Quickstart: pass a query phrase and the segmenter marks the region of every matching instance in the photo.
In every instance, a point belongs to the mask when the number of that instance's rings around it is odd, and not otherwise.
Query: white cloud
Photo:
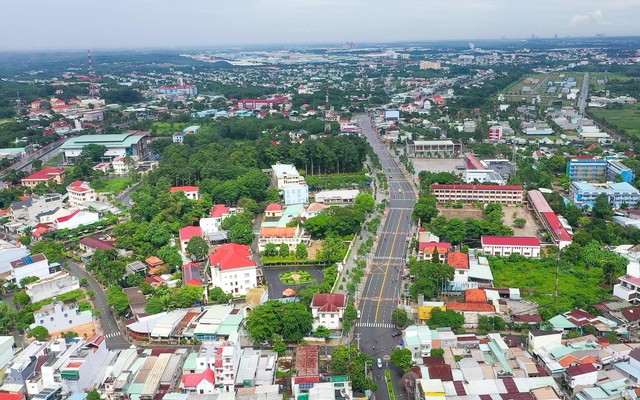
[[[604,16],[601,10],[596,10],[592,12],[585,14],[577,14],[573,15],[571,22],[572,26],[576,27],[582,24],[608,25],[610,23],[604,19]]]

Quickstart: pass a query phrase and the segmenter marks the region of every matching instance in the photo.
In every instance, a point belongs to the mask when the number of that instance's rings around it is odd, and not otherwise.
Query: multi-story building
[[[252,257],[251,248],[247,245],[242,245],[233,243],[229,243],[222,246],[209,256],[208,263],[208,267],[210,274],[210,285],[214,287],[218,286],[226,293],[236,296],[246,295],[249,289],[257,286],[258,268]]]
[[[304,204],[309,203],[309,190],[308,185],[304,182],[300,183],[284,185],[282,189],[283,198],[285,205],[300,204]]]
[[[128,174],[130,170],[136,168],[138,165],[138,156],[118,156],[111,161],[111,167],[113,174],[120,175],[124,175]]]
[[[572,182],[570,190],[570,197],[573,204],[580,208],[587,206],[592,209],[597,198],[602,194],[606,195],[608,201],[612,208],[617,209],[622,208],[626,205],[628,207],[635,207],[640,201],[640,191],[627,182],[596,184],[581,182]]]
[[[345,190],[333,190],[321,191],[316,193],[314,198],[316,203],[329,204],[350,204],[354,202],[356,197],[361,193],[358,189],[347,189]]]
[[[48,342],[44,342],[34,341],[16,355],[11,361],[6,370],[7,377],[4,382],[19,385],[24,385],[29,377],[33,374],[37,365],[39,357],[47,353]]]
[[[75,207],[81,207],[83,203],[91,201],[96,201],[97,198],[95,190],[91,188],[89,182],[83,181],[78,180],[73,182],[66,188],[68,195],[68,201],[70,206]]]
[[[272,173],[272,178],[273,184],[277,189],[282,190],[286,185],[295,184],[300,184],[305,182],[304,176],[301,176],[295,166],[290,164],[283,164],[277,163],[271,167],[273,172]]]
[[[76,303],[67,303],[59,301],[55,301],[51,304],[45,305],[40,309],[33,313],[35,321],[31,326],[32,329],[37,326],[43,326],[52,334],[73,331],[73,328],[94,322],[91,310],[81,311]]]
[[[304,229],[298,225],[292,227],[262,227],[259,234],[258,245],[259,251],[262,252],[267,244],[272,243],[279,247],[283,243],[288,245],[290,251],[295,251],[296,246],[301,243],[309,246],[311,239],[309,235],[305,235]]]
[[[498,236],[481,236],[481,243],[483,254],[493,256],[508,256],[512,254],[518,254],[525,257],[536,258],[540,257],[541,248],[540,241],[534,237],[520,237]]]
[[[223,220],[230,216],[235,215],[242,212],[242,208],[228,207],[222,204],[216,204],[212,209],[209,217],[200,219],[199,224],[202,230],[205,237],[209,238],[210,242],[212,236],[222,231],[221,225]]]
[[[11,262],[20,259],[29,255],[29,251],[26,246],[18,244],[14,244],[0,239],[0,276],[12,270]]]
[[[21,180],[21,185],[27,187],[32,188],[41,183],[47,185],[50,183],[54,183],[59,185],[63,183],[65,178],[65,171],[61,169],[57,168],[46,168],[31,174]]]
[[[26,285],[26,292],[29,296],[32,302],[35,303],[45,299],[55,297],[72,291],[80,288],[80,286],[78,278],[70,275],[66,272],[62,272]]]
[[[422,358],[427,357],[431,355],[431,351],[434,346],[431,331],[429,327],[425,325],[411,325],[404,330],[402,335],[405,347],[411,351],[413,361],[417,363],[422,363]]]
[[[198,91],[196,85],[186,84],[188,85],[163,86],[159,87],[155,90],[157,94],[167,97],[186,96],[193,96],[197,95]]]
[[[58,263],[50,264],[45,255],[41,253],[40,254],[30,255],[21,258],[10,262],[11,268],[11,273],[7,280],[21,286],[21,281],[25,278],[32,277],[36,277],[39,279],[45,279],[60,271],[61,267]]]
[[[239,100],[237,105],[239,110],[259,110],[263,108],[267,108],[272,109],[282,104],[286,104],[290,102],[289,98],[285,97],[274,97],[276,98],[262,99],[245,99]]]
[[[463,181],[468,184],[477,183],[493,183],[499,185],[504,185],[505,181],[503,177],[498,173],[493,170],[485,169],[480,170],[466,169],[463,174]]]
[[[488,137],[489,142],[498,142],[502,140],[503,134],[503,127],[501,126],[493,126],[489,128]]]
[[[199,200],[199,188],[196,186],[178,186],[176,187],[171,187],[170,189],[170,193],[172,193],[183,192],[188,199],[195,200]]]
[[[15,202],[10,206],[10,217],[12,221],[36,222],[38,214],[40,214],[53,211],[63,207],[62,195],[55,193],[49,193],[42,195],[33,195],[28,199]]]
[[[633,183],[635,177],[633,170],[623,164],[619,160],[607,159],[596,159],[574,158],[567,162],[566,173],[569,178],[573,181],[595,182],[612,181],[619,179],[628,183]]]
[[[451,140],[408,140],[406,143],[406,147],[407,155],[411,157],[452,157],[459,154],[462,150],[462,146],[460,143],[456,143]]]
[[[635,302],[640,298],[640,260],[637,256],[637,253],[627,257],[629,261],[626,268],[626,275],[619,277],[620,283],[614,285],[613,295],[626,301]]]
[[[90,144],[95,144],[105,146],[107,150],[103,157],[104,161],[109,161],[118,157],[127,156],[131,157],[136,156],[140,160],[144,160],[148,155],[148,143],[150,136],[148,132],[142,131],[128,131],[122,134],[111,134],[85,135],[73,137],[69,139],[61,146],[62,160],[63,164],[72,164],[75,159],[80,156],[84,147]]]
[[[334,330],[342,329],[342,319],[344,311],[347,305],[347,299],[344,294],[334,293],[322,293],[313,295],[311,306],[312,314],[314,318],[314,328],[320,326],[324,326],[329,329]]]
[[[506,204],[523,204],[523,187],[519,185],[488,185],[456,184],[451,185],[443,184],[433,184],[431,187],[431,192],[437,198],[438,202],[458,202],[456,201],[469,202],[497,203]]]

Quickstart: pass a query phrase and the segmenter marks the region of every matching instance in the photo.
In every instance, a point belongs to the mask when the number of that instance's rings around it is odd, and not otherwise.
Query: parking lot
[[[462,158],[411,158],[410,160],[414,167],[415,171],[415,176],[417,177],[419,173],[424,170],[431,172],[449,172],[457,174],[462,174],[463,170],[456,169],[457,166],[464,166],[465,164]]]

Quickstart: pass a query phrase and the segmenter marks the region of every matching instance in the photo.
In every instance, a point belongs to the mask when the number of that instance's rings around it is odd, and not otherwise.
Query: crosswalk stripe
[[[361,322],[357,323],[356,322],[356,327],[375,328],[394,328],[395,326],[394,324],[386,323],[379,323],[365,322],[359,323]]]
[[[121,333],[119,332],[114,332],[110,333],[104,336],[107,338],[111,338],[116,337],[121,335]]]

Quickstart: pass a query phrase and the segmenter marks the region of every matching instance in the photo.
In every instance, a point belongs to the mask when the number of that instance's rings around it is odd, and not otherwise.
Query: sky
[[[368,43],[462,39],[530,38],[534,34],[539,37],[592,36],[603,34],[610,36],[640,35],[640,0],[354,0],[55,0],[0,0],[0,51],[25,50],[160,48],[175,49],[211,46],[299,44],[356,42]]]

